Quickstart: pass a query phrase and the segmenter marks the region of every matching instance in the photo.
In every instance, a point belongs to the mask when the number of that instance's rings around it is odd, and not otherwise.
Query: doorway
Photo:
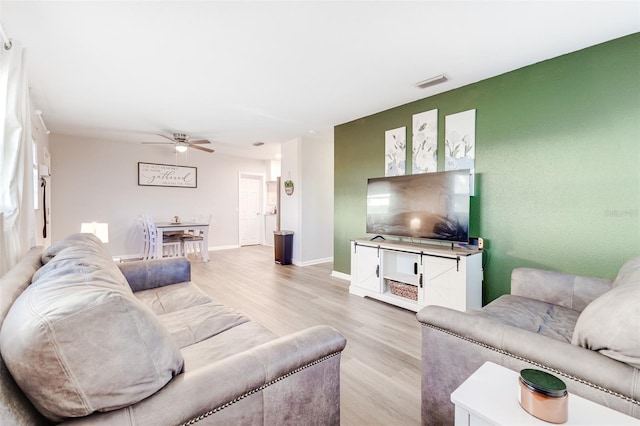
[[[239,246],[254,245],[262,244],[263,224],[263,197],[264,175],[260,174],[244,173],[240,173],[239,192]]]

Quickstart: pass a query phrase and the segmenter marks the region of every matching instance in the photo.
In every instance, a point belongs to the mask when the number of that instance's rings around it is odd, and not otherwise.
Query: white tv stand
[[[382,240],[356,239],[351,241],[351,284],[348,292],[363,297],[370,297],[416,312],[426,305],[438,305],[462,311],[482,308],[482,251],[457,247],[410,243]]]

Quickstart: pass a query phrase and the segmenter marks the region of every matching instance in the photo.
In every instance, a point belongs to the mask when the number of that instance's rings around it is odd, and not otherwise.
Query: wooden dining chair
[[[140,215],[138,218],[138,222],[140,226],[142,231],[143,241],[142,252],[142,256],[141,256],[143,260],[147,260],[150,258],[151,254],[150,239],[148,227],[146,220],[145,215]]]
[[[208,249],[208,242],[204,242],[204,233],[199,230],[190,230],[180,237],[182,241],[183,247],[183,253],[186,258],[191,253],[204,259],[203,255],[203,251]],[[199,223],[204,223],[209,224],[211,219],[211,214],[206,215],[204,220],[198,218],[193,221]]]
[[[153,219],[150,215],[145,214],[144,217],[147,227],[147,231],[149,238],[149,258],[156,258],[158,254],[156,254],[158,245],[162,246],[163,257],[165,254],[169,257],[178,257],[182,256],[182,239],[174,236],[167,236],[163,235],[163,241],[157,241],[157,228]]]

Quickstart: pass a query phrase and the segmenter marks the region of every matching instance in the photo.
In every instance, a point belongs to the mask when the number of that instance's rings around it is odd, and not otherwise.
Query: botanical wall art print
[[[413,115],[412,163],[412,174],[431,172],[437,172],[437,149],[438,109],[427,111]]]
[[[394,129],[385,131],[385,176],[396,176],[405,174],[406,152],[406,126]]]
[[[470,194],[474,194],[475,151],[475,135],[476,109],[470,110],[446,116],[445,119],[445,170],[453,170],[470,169],[471,174],[470,183]]]

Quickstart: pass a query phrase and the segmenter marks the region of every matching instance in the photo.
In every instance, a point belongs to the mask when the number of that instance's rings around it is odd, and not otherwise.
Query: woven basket
[[[418,300],[418,287],[413,285],[406,284],[390,280],[388,282],[391,293],[398,296],[416,301]]]

